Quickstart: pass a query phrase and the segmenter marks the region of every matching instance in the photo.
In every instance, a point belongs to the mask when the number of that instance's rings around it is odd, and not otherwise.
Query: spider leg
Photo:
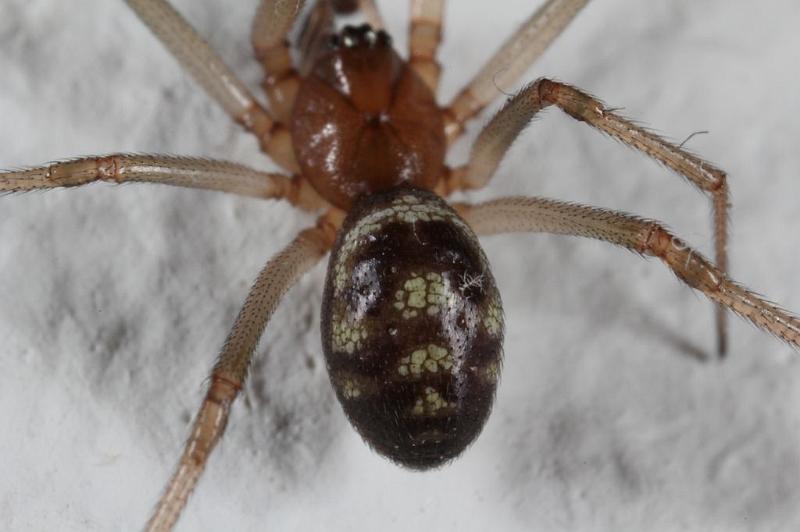
[[[378,8],[374,0],[357,0],[358,9],[363,15],[367,23],[369,23],[373,28],[377,30],[385,28],[385,24]],[[348,2],[339,2],[333,0],[334,9],[338,12],[341,11],[337,8],[337,4],[342,4]]]
[[[412,0],[411,11],[411,20],[409,40],[409,64],[428,85],[435,94],[437,90],[441,71],[441,67],[435,57],[442,38],[442,23],[444,7],[444,0]]]
[[[800,346],[800,318],[763,299],[727,277],[726,273],[668,231],[659,223],[616,211],[540,198],[515,197],[499,199],[475,205],[459,204],[454,206],[478,234],[492,234],[510,232],[541,232],[594,238],[618,245],[641,254],[660,258],[679,279],[720,305],[733,311],[760,328],[777,336],[795,347]]]
[[[707,162],[607,109],[601,101],[574,87],[546,79],[540,79],[527,87],[507,102],[480,133],[473,146],[468,165],[452,172],[449,178],[452,182],[444,187],[448,190],[463,188],[479,188],[485,185],[493,175],[505,154],[517,136],[531,121],[538,112],[551,105],[555,105],[573,118],[586,123],[653,158],[687,179],[709,195],[712,203],[715,245],[715,262],[722,272],[727,272],[727,234],[729,201],[726,173]],[[726,315],[722,308],[717,308],[716,317],[719,355],[723,356],[727,350]]]
[[[288,123],[300,81],[299,75],[294,65],[287,36],[294,25],[296,19],[303,7],[304,0],[283,1],[279,0],[261,0],[254,19],[251,34],[251,41],[256,56],[262,64],[266,74],[263,85],[269,101],[269,108],[279,122]]]
[[[177,467],[147,524],[147,531],[166,531],[172,529],[205,467],[211,453],[224,432],[231,407],[244,382],[257,344],[269,320],[286,291],[324,256],[332,246],[337,228],[341,221],[341,212],[331,210],[327,215],[320,218],[316,227],[304,230],[280,253],[271,259],[259,274],[228,336],[209,378],[210,386],[199,410]]]
[[[589,0],[548,0],[510,37],[473,78],[456,96],[446,108],[446,123],[445,127],[448,139],[452,144],[464,131],[464,124],[483,109],[502,92],[497,87],[506,88],[516,83],[520,77],[544,52],[574,18],[585,6]]]
[[[220,106],[237,122],[256,136],[262,149],[266,153],[278,164],[293,173],[297,173],[299,169],[291,149],[291,143],[287,144],[288,133],[284,135],[271,115],[257,101],[244,84],[178,12],[165,0],[125,0],[128,4],[178,61],[181,65]]]
[[[107,156],[82,158],[28,169],[0,172],[0,192],[22,192],[37,189],[78,186],[98,181],[104,181],[113,183],[146,182],[218,191],[260,198],[282,198],[299,207],[309,210],[315,210],[326,204],[313,190],[306,180],[296,177],[292,178],[280,174],[261,172],[240,164],[225,161],[164,155],[115,154]]]

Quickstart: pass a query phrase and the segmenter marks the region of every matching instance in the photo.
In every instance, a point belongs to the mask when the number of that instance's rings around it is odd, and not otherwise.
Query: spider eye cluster
[[[365,197],[355,204],[344,224],[330,258],[323,305],[322,341],[331,380],[342,406],[354,427],[374,449],[396,462],[415,469],[433,468],[459,455],[480,432],[491,409],[501,364],[503,332],[503,318],[500,298],[486,258],[469,226],[437,195],[404,185]]]
[[[387,47],[391,47],[392,43],[391,36],[383,30],[374,30],[370,24],[365,24],[357,26],[348,25],[343,28],[339,34],[335,34],[330,36],[327,43],[329,48],[333,50],[343,49],[352,49],[362,47],[370,48]]]

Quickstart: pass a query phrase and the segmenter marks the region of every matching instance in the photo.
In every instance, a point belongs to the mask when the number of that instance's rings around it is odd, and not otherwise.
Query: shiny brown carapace
[[[415,469],[429,469],[455,458],[478,436],[490,412],[500,373],[504,324],[500,295],[476,235],[509,232],[543,232],[599,239],[660,260],[681,280],[716,303],[718,351],[726,350],[725,311],[730,310],[796,347],[800,338],[800,320],[730,280],[726,272],[728,185],[724,171],[613,112],[597,99],[572,86],[541,77],[518,92],[482,128],[464,165],[449,168],[444,161],[448,147],[463,134],[466,124],[520,77],[585,6],[589,0],[547,0],[534,12],[448,104],[439,104],[436,96],[441,69],[435,58],[441,38],[444,0],[412,0],[408,54],[396,51],[373,0],[260,0],[251,33],[254,55],[264,68],[264,106],[166,0],[126,0],[130,7],[220,107],[249,133],[283,172],[265,173],[232,162],[163,155],[116,154],[79,159],[0,174],[0,192],[77,186],[97,181],[116,183],[137,181],[197,188],[283,201],[319,216],[316,224],[304,230],[261,270],[208,378],[209,385],[176,468],[147,525],[148,530],[172,530],[227,425],[230,409],[245,381],[258,342],[284,293],[327,254],[331,253],[322,305],[322,346],[334,390],[349,420],[372,448],[397,463]],[[511,197],[476,204],[446,202],[450,193],[487,185],[515,139],[544,108],[552,106],[654,159],[706,192],[714,209],[715,261],[710,261],[654,221],[610,210],[541,198]]]
[[[357,198],[401,184],[407,184],[432,190],[443,177],[446,143],[443,118],[430,88],[410,65],[401,59],[392,46],[389,36],[382,30],[376,31],[368,25],[357,27],[345,27],[341,33],[333,35],[320,46],[309,75],[301,82],[292,112],[290,129],[296,158],[302,173],[320,194],[337,207],[348,209]]]

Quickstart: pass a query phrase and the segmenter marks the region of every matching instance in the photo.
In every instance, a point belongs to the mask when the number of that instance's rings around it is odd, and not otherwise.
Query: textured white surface
[[[476,444],[451,466],[426,474],[405,472],[371,453],[348,426],[327,383],[318,335],[322,266],[292,290],[269,328],[245,398],[235,405],[229,429],[179,527],[183,530],[505,530],[787,530],[800,528],[800,364],[792,350],[734,317],[730,358],[723,364],[697,362],[692,355],[709,354],[714,344],[710,305],[677,282],[661,265],[600,243],[555,237],[513,235],[485,240],[507,313],[506,367],[493,416]],[[140,528],[172,468],[202,393],[202,383],[252,280],[264,261],[312,219],[279,204],[166,187],[96,185],[83,189],[0,197],[0,527],[4,530],[128,530]],[[797,249],[800,116],[800,15],[795,2],[595,0],[527,77],[546,75],[574,83],[677,140],[701,129],[712,133],[691,139],[690,147],[731,172],[734,277],[794,310],[800,310]],[[230,122],[185,75],[120,1],[3,0],[0,17],[0,167],[16,167],[79,155],[123,151],[158,152],[226,158],[267,169],[253,141]],[[535,193],[622,209],[660,219],[707,253],[710,249],[708,204],[702,195],[662,168],[551,110],[523,135],[489,189],[473,198]],[[519,21],[531,13],[531,1],[451,2],[447,16],[443,97],[449,98]],[[260,74],[250,55],[246,32],[256,2],[175,2],[255,91]],[[405,46],[406,2],[381,2],[399,46]]]

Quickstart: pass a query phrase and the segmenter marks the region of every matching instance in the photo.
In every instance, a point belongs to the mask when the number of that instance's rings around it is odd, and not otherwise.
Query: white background
[[[370,452],[346,423],[323,370],[318,323],[324,267],[320,266],[291,291],[269,328],[244,399],[236,403],[226,436],[181,521],[180,530],[498,530],[787,530],[800,528],[800,368],[794,350],[733,317],[730,358],[723,363],[697,361],[714,350],[711,304],[682,286],[661,264],[598,242],[539,235],[511,235],[485,239],[507,314],[506,366],[493,415],[477,443],[452,465],[426,474],[406,472]],[[0,522],[2,530],[129,530],[141,527],[174,464],[203,392],[202,383],[250,284],[263,263],[312,220],[285,205],[169,187],[93,185],[82,189],[6,196],[0,199]],[[797,250],[800,161],[800,13],[794,0],[645,2],[634,0],[594,0],[526,78],[547,75],[578,85],[678,141],[699,129],[712,132],[692,139],[688,146],[729,171],[733,201],[732,276],[792,309],[800,309]],[[217,157],[270,168],[252,138],[243,133],[195,86],[121,1],[4,0],[0,9],[0,167],[11,168],[79,155],[134,151]],[[471,198],[535,194],[617,208],[660,219],[707,254],[711,251],[709,206],[702,194],[645,158],[550,109],[518,142],[489,189]],[[441,99],[446,102],[538,1],[449,2]],[[248,47],[249,22],[256,2],[176,1],[178,7],[255,91],[261,76]],[[405,2],[381,2],[399,47],[404,50],[407,13]],[[455,149],[454,162],[466,156],[467,142]]]

